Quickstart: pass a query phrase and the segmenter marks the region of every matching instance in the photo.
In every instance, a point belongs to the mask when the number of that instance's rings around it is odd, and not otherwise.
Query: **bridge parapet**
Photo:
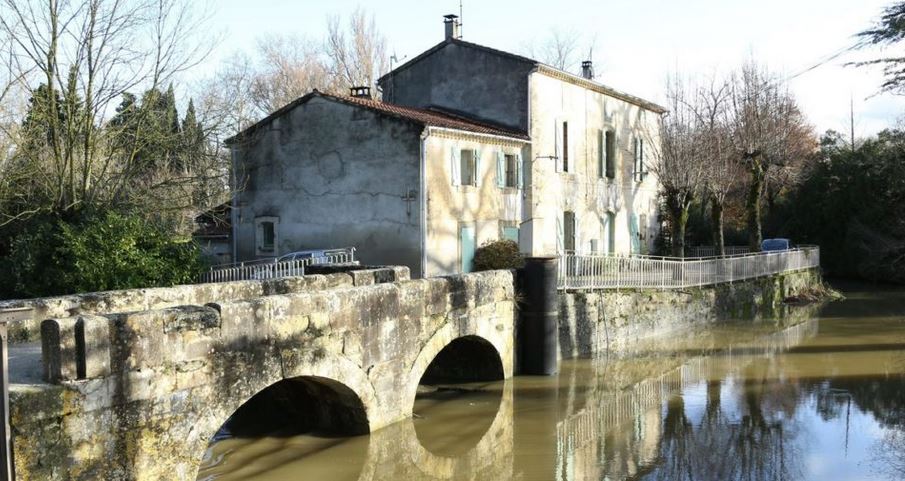
[[[418,381],[439,352],[455,340],[468,337],[482,340],[498,353],[506,377],[512,375],[515,315],[515,292],[512,272],[498,271],[468,275],[274,295],[235,300],[225,299],[202,306],[178,306],[116,314],[70,316],[46,321],[42,327],[46,377],[56,383],[13,390],[12,426],[16,433],[15,460],[21,479],[194,479],[201,456],[214,432],[250,398],[282,380],[307,378],[329,380],[350,389],[362,403],[371,431],[410,416]]]
[[[35,309],[34,320],[10,326],[10,337],[12,341],[37,341],[40,336],[40,323],[43,319],[76,317],[86,315],[99,315],[157,309],[186,305],[202,305],[227,299],[250,299],[265,296],[375,284],[408,280],[410,276],[408,268],[403,266],[392,266],[368,268],[355,266],[345,271],[275,279],[182,285],[170,287],[131,289],[87,293],[41,298],[0,301],[0,308],[14,308],[27,307]]]

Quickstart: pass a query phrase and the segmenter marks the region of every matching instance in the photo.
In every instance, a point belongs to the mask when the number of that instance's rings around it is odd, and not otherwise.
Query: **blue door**
[[[476,248],[475,227],[461,227],[460,232],[461,266],[461,272],[465,273],[473,271],[473,262]]]

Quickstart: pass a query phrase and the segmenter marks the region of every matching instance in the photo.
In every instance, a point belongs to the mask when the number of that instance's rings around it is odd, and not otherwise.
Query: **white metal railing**
[[[202,275],[201,281],[207,283],[225,282],[247,280],[261,280],[304,275],[306,267],[312,265],[337,264],[348,264],[355,263],[355,248],[345,248],[320,251],[318,256],[285,260],[279,260],[279,258],[265,259],[214,266]]]
[[[638,256],[582,255],[564,255],[560,257],[558,283],[559,289],[653,288],[682,288],[716,284],[773,275],[778,273],[818,267],[820,251],[817,246],[804,246],[796,249],[706,258],[681,258]]]

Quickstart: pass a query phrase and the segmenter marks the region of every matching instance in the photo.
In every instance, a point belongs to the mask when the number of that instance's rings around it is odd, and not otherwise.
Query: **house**
[[[313,92],[280,109],[230,140],[239,192],[235,199],[232,224],[235,254],[239,260],[274,256],[300,249],[355,246],[363,263],[408,265],[414,275],[429,276],[468,271],[476,247],[489,240],[511,237],[527,255],[567,253],[647,253],[657,232],[657,182],[647,167],[656,161],[659,121],[664,108],[593,81],[590,62],[584,64],[585,76],[572,75],[527,58],[458,39],[456,17],[446,17],[446,40],[385,75],[378,82],[384,101],[371,100],[368,88],[356,88],[349,97]]]

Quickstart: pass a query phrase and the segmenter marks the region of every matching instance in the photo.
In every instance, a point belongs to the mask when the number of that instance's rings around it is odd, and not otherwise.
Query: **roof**
[[[540,73],[552,76],[624,101],[658,113],[665,113],[667,109],[653,102],[620,91],[602,84],[562,70],[533,59],[504,51],[458,39],[453,38],[445,40],[417,56],[381,77],[377,82],[382,82],[389,77],[403,71],[439,50],[451,44],[482,51],[494,55],[515,60],[534,65]]]
[[[412,122],[428,127],[437,127],[481,134],[507,137],[520,140],[530,140],[527,133],[468,118],[461,115],[456,115],[432,110],[407,107],[370,99],[347,96],[332,95],[315,90],[281,108],[232,137],[226,140],[228,144],[233,143],[243,137],[253,133],[294,108],[318,97],[359,107],[400,119]]]

